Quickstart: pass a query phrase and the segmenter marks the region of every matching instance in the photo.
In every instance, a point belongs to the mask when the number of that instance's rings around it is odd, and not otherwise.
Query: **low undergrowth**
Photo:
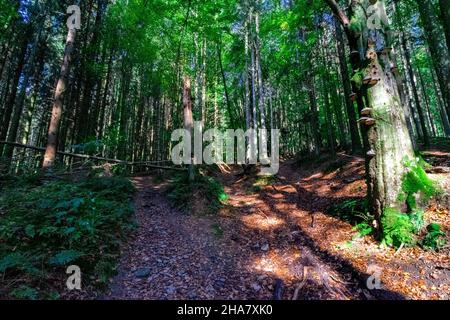
[[[413,159],[404,159],[403,162],[407,170],[402,179],[402,189],[399,198],[399,202],[405,202],[407,207],[407,213],[401,212],[395,208],[386,208],[381,219],[383,230],[382,239],[385,244],[391,246],[398,247],[402,245],[411,246],[419,245],[425,249],[429,249],[434,250],[439,249],[445,245],[445,233],[440,230],[440,226],[435,223],[430,223],[426,229],[425,227],[427,223],[423,220],[424,213],[421,207],[425,206],[432,197],[437,195],[441,192],[434,181],[428,177],[425,171],[425,167],[430,166],[420,157]]]
[[[69,265],[78,265],[82,273],[82,285],[102,288],[115,272],[115,263],[119,253],[119,247],[126,234],[134,227],[133,217],[132,196],[135,188],[128,179],[117,177],[98,177],[75,182],[67,180],[58,180],[42,183],[36,176],[12,177],[5,180],[0,197],[0,271],[1,283],[0,296],[12,298],[41,299],[58,299],[65,288],[67,277],[66,270]]]
[[[170,180],[167,190],[167,195],[176,207],[186,213],[192,213],[206,215],[216,214],[218,210],[221,209],[229,197],[225,192],[223,186],[217,180],[212,177],[198,173],[195,177],[194,181],[189,181],[187,173],[175,174]]]
[[[277,176],[273,175],[265,175],[263,176],[258,176],[255,180],[251,187],[249,188],[248,193],[250,194],[260,192],[263,188],[273,184],[277,182]]]
[[[328,214],[335,216],[342,220],[347,222],[353,225],[355,230],[357,233],[355,238],[361,237],[372,234],[374,230],[373,227],[373,223],[374,217],[369,212],[367,203],[367,199],[349,199],[334,205],[327,210]]]
[[[402,188],[399,198],[399,203],[405,203],[407,208],[406,212],[402,212],[396,208],[386,208],[381,218],[382,231],[380,240],[383,244],[397,248],[401,246],[419,246],[427,250],[438,250],[446,245],[446,234],[441,229],[439,224],[424,221],[424,212],[421,208],[427,204],[431,197],[438,195],[440,191],[433,180],[429,178],[424,169],[426,162],[419,158],[412,160],[403,160],[407,170],[402,179]],[[333,206],[328,211],[328,213],[352,224],[357,232],[356,237],[374,234],[375,230],[373,226],[374,217],[370,215],[366,201],[361,199],[353,199],[344,201]]]

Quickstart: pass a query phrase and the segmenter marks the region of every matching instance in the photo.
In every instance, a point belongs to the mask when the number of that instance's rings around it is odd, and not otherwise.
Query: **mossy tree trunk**
[[[325,0],[344,27],[349,42],[351,53],[351,61],[354,73],[352,80],[354,92],[358,97],[359,101],[363,100],[364,105],[359,122],[363,131],[366,153],[366,174],[369,205],[377,221],[378,230],[381,226],[380,220],[384,210],[391,207],[401,209],[402,204],[399,200],[399,195],[401,191],[402,178],[406,169],[402,161],[405,157],[414,158],[413,144],[408,130],[405,116],[397,84],[398,71],[392,58],[389,25],[385,12],[384,1],[368,0],[352,0],[347,15],[334,0]]]

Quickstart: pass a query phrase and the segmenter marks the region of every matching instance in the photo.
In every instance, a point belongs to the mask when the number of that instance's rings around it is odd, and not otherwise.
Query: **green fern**
[[[65,265],[72,262],[81,257],[84,255],[83,253],[75,250],[64,250],[59,252],[55,255],[50,258],[49,259],[49,263],[53,265]]]
[[[427,228],[428,233],[422,241],[421,244],[425,249],[430,250],[434,250],[439,249],[445,246],[447,242],[446,236],[445,232],[441,231],[441,227],[439,224],[435,223],[431,223]]]
[[[400,212],[396,209],[392,208],[389,208],[384,211],[381,220],[383,228],[383,241],[386,245],[391,246],[398,247],[403,244],[406,245],[414,245],[416,242],[416,237],[414,233],[414,226],[411,221],[409,216]]]

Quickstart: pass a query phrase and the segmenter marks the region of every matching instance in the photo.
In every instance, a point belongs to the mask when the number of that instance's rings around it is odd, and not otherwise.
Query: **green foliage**
[[[175,175],[171,180],[167,192],[168,197],[177,207],[181,208],[186,212],[191,212],[196,211],[196,213],[213,214],[217,212],[230,197],[225,192],[223,186],[217,180],[212,177],[197,174],[195,181],[190,182],[186,173]],[[204,208],[199,208],[193,206],[204,203]]]
[[[412,159],[414,160],[404,159],[403,162],[408,170],[405,174],[402,179],[402,191],[399,197],[401,201],[405,201],[410,209],[414,209],[417,205],[416,200],[416,195],[421,194],[426,202],[429,198],[436,194],[438,191],[433,180],[430,179],[423,168],[424,160],[419,158]]]
[[[439,224],[435,223],[431,223],[427,228],[428,232],[424,238],[421,242],[422,247],[423,247],[428,250],[434,250],[439,249],[443,247],[447,244],[447,239],[445,238],[446,234],[441,230],[441,226]]]
[[[6,280],[23,279],[18,282],[28,286],[14,292],[9,292],[12,296],[25,298],[34,296],[50,298],[46,291],[45,285],[39,285],[39,290],[35,284],[49,278],[56,269],[72,264],[80,265],[85,275],[104,285],[111,275],[111,270],[118,253],[120,241],[133,226],[131,198],[135,188],[128,179],[116,177],[92,179],[75,183],[67,181],[53,181],[43,185],[33,185],[7,186],[0,196],[0,207],[3,213],[0,217],[0,272]]]
[[[364,236],[372,234],[374,230],[372,226],[367,222],[363,222],[358,224],[353,228],[357,231],[358,234],[357,237],[364,237]]]
[[[39,292],[35,289],[24,285],[11,291],[11,297],[18,299],[37,300],[39,296]]]
[[[416,210],[416,211],[409,213],[408,216],[413,227],[413,232],[416,234],[420,233],[423,228],[425,225],[424,216],[424,212],[421,210]]]
[[[59,252],[55,255],[49,258],[49,263],[53,265],[65,265],[69,263],[71,263],[77,259],[83,256],[83,253],[80,252],[75,250],[64,250]]]
[[[415,228],[409,216],[393,208],[387,208],[384,212],[381,219],[383,230],[383,243],[389,246],[399,247],[401,244],[408,245],[414,245],[416,242],[416,237],[414,233]]]
[[[247,191],[248,194],[252,194],[260,192],[264,187],[274,184],[277,180],[277,177],[274,175],[269,175],[265,176],[261,176],[257,177],[257,178],[251,187]]]
[[[368,207],[366,199],[350,199],[338,203],[331,206],[327,211],[327,213],[333,216],[339,217],[340,219],[350,223],[353,225],[356,225],[363,222],[371,223],[375,217],[368,213]]]
[[[364,74],[364,70],[360,70],[358,69],[354,74],[352,78],[351,77],[351,81],[355,84],[357,88],[361,88],[363,84]]]
[[[342,220],[354,225],[354,229],[357,233],[354,238],[363,237],[371,234],[375,231],[372,225],[374,218],[369,212],[367,203],[367,199],[350,199],[336,204],[330,207],[327,211],[328,214],[338,217]]]
[[[259,176],[256,180],[253,185],[256,186],[263,187],[271,185],[277,182],[277,177],[274,175],[267,175],[263,176]]]
[[[383,242],[390,246],[398,247],[402,244],[409,245],[414,245],[420,242],[424,248],[438,248],[442,243],[442,236],[444,235],[439,228],[429,231],[425,238],[419,241],[419,237],[425,225],[424,216],[424,212],[417,207],[416,197],[420,194],[426,202],[439,192],[433,180],[429,178],[424,169],[428,164],[418,155],[414,160],[404,159],[403,162],[407,169],[402,179],[402,189],[399,197],[399,201],[406,201],[408,208],[408,213],[403,213],[396,209],[390,208],[386,209],[383,214],[381,219],[383,230]],[[429,227],[437,224],[431,224]]]

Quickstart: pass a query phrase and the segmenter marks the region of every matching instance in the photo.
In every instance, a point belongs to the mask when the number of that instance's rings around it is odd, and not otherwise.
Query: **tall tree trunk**
[[[260,45],[261,47],[259,34],[260,32],[260,19],[259,12],[260,11],[256,10],[255,15],[255,28],[256,32],[255,37],[255,52],[256,64],[258,84],[259,98],[258,102],[259,106],[260,116],[260,125],[261,129],[266,129],[266,118],[265,111],[266,107],[265,94],[264,84],[262,74],[261,58]]]
[[[402,179],[406,169],[402,162],[405,157],[414,158],[414,152],[407,126],[405,116],[394,75],[391,70],[392,64],[389,51],[389,40],[386,36],[383,48],[375,48],[374,43],[380,43],[374,37],[380,37],[382,33],[368,30],[367,11],[368,2],[353,1],[349,11],[350,20],[334,0],[325,0],[344,27],[352,50],[358,54],[352,54],[355,64],[361,66],[363,60],[369,62],[369,66],[365,70],[363,89],[367,91],[367,104],[360,122],[367,136],[368,148],[366,156],[366,171],[368,191],[368,198],[371,210],[377,219],[379,232],[381,228],[381,217],[385,209],[392,207],[400,209],[402,205],[399,201],[399,194],[401,190]],[[389,25],[387,19],[383,19],[383,34],[389,35]],[[369,40],[364,39],[357,31],[356,26],[362,28],[362,32],[369,34]],[[385,9],[383,0],[375,1],[382,13]]]
[[[432,1],[417,1],[418,6],[425,33],[425,37],[428,43],[434,66],[443,97],[447,109],[447,113],[450,117],[450,62],[449,51],[445,45],[443,35],[439,25],[437,16]]]
[[[348,118],[349,123],[352,146],[352,152],[354,153],[362,149],[361,141],[358,128],[357,121],[357,115],[355,111],[354,103],[352,98],[352,94],[350,78],[348,73],[347,62],[345,56],[345,47],[343,38],[342,33],[341,26],[337,20],[335,22],[335,29],[336,33],[338,54],[340,70],[344,91],[346,107]]]
[[[408,47],[406,38],[404,34],[402,34],[402,46],[405,57],[406,63],[406,67],[408,74],[414,99],[418,113],[422,132],[423,136],[423,141],[425,146],[429,146],[430,142],[429,139],[429,135],[425,120],[424,111],[423,113],[423,108],[420,101],[417,89],[416,81],[411,63],[412,63],[411,58],[410,52]]]
[[[20,78],[24,66],[28,43],[30,36],[31,28],[26,30],[24,38],[20,51],[16,69],[15,68],[14,76],[12,84],[11,91],[8,96],[5,103],[5,108],[1,126],[0,129],[0,140],[5,140],[7,136],[8,130],[10,123],[11,117],[15,103]],[[3,151],[3,146],[0,146],[0,157]]]
[[[440,16],[441,20],[445,33],[445,35],[447,46],[448,51],[450,51],[450,0],[439,0],[439,3],[441,15]]]
[[[71,28],[68,32],[66,42],[64,56],[58,81],[55,91],[52,109],[52,114],[49,126],[46,150],[44,155],[43,166],[44,169],[48,169],[54,165],[58,143],[58,135],[62,112],[63,110],[63,104],[64,94],[66,87],[66,83],[69,72],[71,57],[73,51],[76,34],[76,30]]]
[[[193,138],[194,131],[193,114],[192,110],[191,91],[191,83],[190,78],[186,76],[183,82],[183,106],[184,124],[184,128],[190,133],[191,153],[190,157],[191,161],[189,167],[188,176],[189,174],[189,181],[194,181],[195,177],[194,167],[193,150],[192,146],[194,137]]]
[[[218,57],[221,76],[224,88],[225,97],[227,109],[229,116],[231,125],[234,129],[235,125],[235,118],[231,104],[229,94],[226,78],[223,66],[222,57],[222,52],[221,43],[220,41],[217,45]],[[248,111],[248,107],[246,103],[246,111]]]
[[[446,137],[450,137],[450,116],[448,116],[443,102],[441,93],[436,83],[437,82],[435,74],[433,68],[430,68],[430,72],[434,90],[441,118],[443,124],[444,130]]]
[[[322,147],[322,141],[320,131],[320,123],[319,114],[316,95],[315,79],[311,69],[305,72],[307,75],[309,88],[308,89],[308,96],[310,105],[311,117],[311,122],[310,122],[313,138],[314,147],[313,151],[316,156],[320,155],[321,145]]]
[[[21,89],[16,100],[15,106],[7,139],[8,142],[16,142],[20,122],[22,115],[25,102],[26,95],[26,91],[28,86],[29,80],[32,75],[35,61],[36,53],[39,48],[39,44],[41,33],[41,28],[39,28],[31,49],[28,60],[27,64],[23,73],[24,74],[23,81],[21,85]],[[13,147],[5,147],[4,157],[10,161],[12,160],[14,149]]]
[[[421,68],[417,68],[417,73],[419,80],[423,98],[424,98],[426,107],[427,118],[433,137],[437,137],[436,128],[436,123],[432,120],[433,116],[431,112],[431,108],[429,98],[427,91],[427,88],[423,79],[422,73],[420,69]]]

